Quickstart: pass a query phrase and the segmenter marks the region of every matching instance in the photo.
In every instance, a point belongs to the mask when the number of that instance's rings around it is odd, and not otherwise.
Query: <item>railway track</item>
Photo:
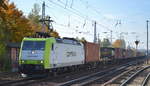
[[[82,76],[84,77],[79,78],[69,81],[62,83],[55,84],[58,86],[69,86],[75,84],[86,85],[94,81],[105,77],[114,73],[115,72],[119,71],[123,71],[123,70],[131,65],[135,65],[139,63],[140,62],[134,61],[136,62],[129,62],[128,64],[117,67],[114,67],[104,71],[93,73],[95,74],[91,74],[87,76]],[[40,77],[40,79],[34,78],[30,77],[32,78],[26,78],[19,80],[10,81],[6,82],[0,82],[0,86],[26,86],[31,85],[31,84],[40,82],[44,81],[48,81],[52,78],[45,78],[41,79]],[[141,61],[142,62],[145,60]]]
[[[142,86],[148,86],[148,85],[150,82],[150,73],[149,73],[144,80],[142,84]]]
[[[66,79],[66,76],[71,76],[70,75],[70,74],[76,76],[76,74],[77,72],[72,72],[74,73],[66,73],[62,75],[56,76],[50,76],[46,78],[41,79],[31,78],[21,78],[18,80],[6,80],[2,81],[1,79],[0,84],[0,86],[22,86],[20,85],[27,86],[38,82],[49,81],[53,80],[55,77],[55,79],[59,79],[61,77],[65,77]],[[83,70],[79,71],[78,72],[82,72],[83,72]],[[6,73],[2,73],[5,75]],[[9,73],[7,73],[7,74],[11,74]],[[94,69],[93,68],[93,70],[94,70]],[[68,77],[68,78],[69,78],[70,77]]]
[[[101,85],[102,86],[147,86],[147,83],[150,76],[150,66],[144,67],[143,65],[143,67],[131,69],[122,73],[119,75],[108,81]]]
[[[116,67],[103,71],[91,74],[87,76],[82,77],[72,80],[62,83],[58,84],[58,86],[67,86],[76,85],[79,86],[77,85],[82,86],[88,85],[98,80],[103,79],[107,77],[112,75],[117,72],[121,72],[120,73],[126,70],[126,68],[127,68],[132,65],[135,65],[139,62],[132,62],[128,63],[128,64]]]
[[[27,81],[31,79],[32,78],[28,78],[24,79],[18,80],[8,81],[2,82],[1,81],[0,86],[13,86],[13,84],[14,84]]]
[[[149,77],[150,70],[150,66],[148,66],[138,71],[128,78],[126,78],[128,79],[124,81],[120,86],[130,86],[128,85],[135,86],[146,86],[146,85],[148,78],[145,77]]]
[[[42,77],[28,77],[30,78],[25,78],[18,80],[9,81],[3,82],[0,83],[0,86],[25,86],[29,84],[34,83],[39,81],[46,80]]]

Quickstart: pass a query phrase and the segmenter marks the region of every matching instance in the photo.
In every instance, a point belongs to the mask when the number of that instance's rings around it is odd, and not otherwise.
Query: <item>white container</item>
[[[69,66],[76,65],[84,64],[85,58],[84,52],[84,48],[83,44],[75,44],[59,43],[54,43],[53,46],[50,56],[50,61],[52,68],[56,68]]]

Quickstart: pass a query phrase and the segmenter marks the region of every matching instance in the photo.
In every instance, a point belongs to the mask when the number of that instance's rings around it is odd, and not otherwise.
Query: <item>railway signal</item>
[[[136,40],[135,43],[137,47],[140,41]]]
[[[137,48],[140,41],[136,40],[135,42],[136,46],[136,54],[137,52]]]

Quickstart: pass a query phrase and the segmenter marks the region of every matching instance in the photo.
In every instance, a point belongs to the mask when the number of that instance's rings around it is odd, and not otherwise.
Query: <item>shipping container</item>
[[[126,56],[125,54],[126,58],[130,58],[134,57],[134,51],[131,49],[127,49],[126,52]]]
[[[82,43],[76,41],[70,40],[65,39],[65,40],[60,41],[60,40],[53,44],[53,48],[51,52],[51,56],[50,61],[51,59],[51,64],[55,64],[56,65],[52,67],[54,68],[63,67],[67,66],[78,65],[84,64],[85,59],[84,52],[84,47]]]
[[[85,51],[85,62],[87,63],[92,62],[96,62],[100,61],[100,51],[99,53],[100,49],[100,45],[98,44],[87,42],[84,43]]]
[[[126,49],[121,49],[122,53],[122,58],[126,58]]]
[[[123,57],[122,53],[122,49],[120,48],[115,48],[115,58],[118,59],[122,59],[122,55]]]
[[[101,54],[101,58],[105,59],[103,58],[112,59],[114,58],[114,48],[102,47],[100,49]]]
[[[125,55],[126,58],[128,58],[132,56],[132,53],[130,49],[127,49]]]
[[[145,53],[143,52],[137,51],[136,55],[137,57],[140,56],[145,56]]]

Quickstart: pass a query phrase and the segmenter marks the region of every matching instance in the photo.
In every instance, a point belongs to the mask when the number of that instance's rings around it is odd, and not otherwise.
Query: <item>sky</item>
[[[99,33],[99,37],[102,41],[104,37],[105,38],[111,38],[110,35],[112,30],[112,34],[113,42],[117,39],[121,38],[120,37],[125,39],[126,43],[126,45],[131,45],[129,46],[135,47],[135,42],[134,44],[135,39],[140,41],[139,46],[140,49],[146,49],[146,20],[150,19],[150,0],[10,0],[10,2],[14,2],[19,10],[22,10],[25,15],[28,15],[31,11],[33,7],[34,4],[36,3],[40,5],[41,8],[43,1],[45,1],[46,5],[46,15],[47,15],[51,16],[54,21],[53,25],[55,30],[63,37],[79,37],[79,38],[83,37],[87,40],[92,42],[94,37],[94,21],[98,22],[97,23],[97,37]],[[41,16],[41,11],[40,14]]]

